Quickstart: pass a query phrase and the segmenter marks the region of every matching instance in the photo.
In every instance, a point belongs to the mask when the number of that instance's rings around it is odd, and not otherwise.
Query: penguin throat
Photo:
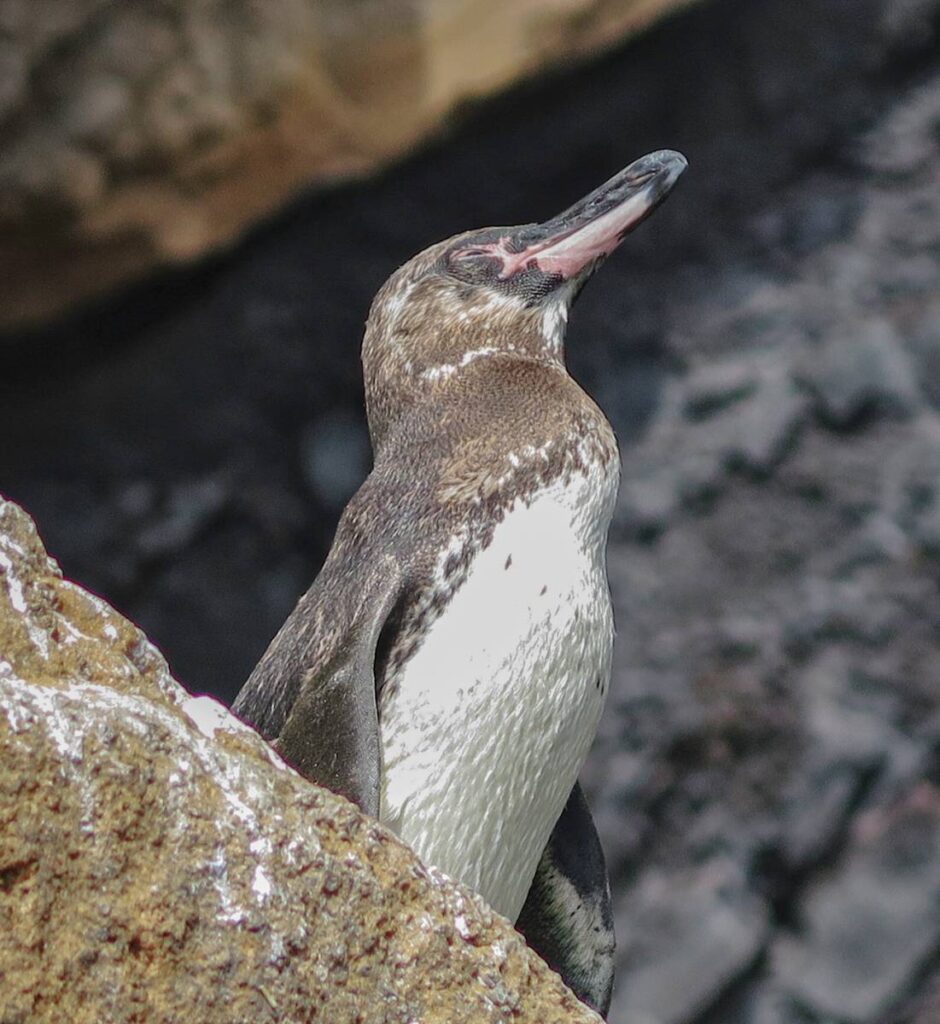
[[[425,359],[420,358],[420,349],[413,355],[407,351],[401,352],[405,371],[416,381],[436,383],[454,376],[481,359],[505,357],[532,360],[563,366],[564,340],[568,315],[566,295],[552,296],[550,300],[534,308],[526,305],[516,297],[491,293],[483,299],[456,309],[436,333],[436,338],[446,343],[425,349]]]
[[[436,382],[451,376],[478,359],[506,353],[505,347],[483,345],[485,346],[467,351],[456,362],[439,364],[424,369],[420,374],[420,379],[427,381]]]
[[[542,336],[549,352],[562,362],[564,358],[564,342],[568,321],[570,304],[577,290],[577,281],[569,281],[556,290],[550,298],[545,302],[541,325]]]

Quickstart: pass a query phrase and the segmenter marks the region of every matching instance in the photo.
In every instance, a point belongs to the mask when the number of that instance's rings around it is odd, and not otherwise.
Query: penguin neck
[[[527,306],[521,299],[481,290],[468,291],[468,295],[454,295],[452,300],[423,309],[420,303],[408,302],[408,295],[395,297],[378,312],[370,315],[363,346],[363,363],[370,434],[376,456],[396,422],[419,404],[441,397],[458,383],[463,373],[480,359],[518,359],[541,364],[565,373],[564,340],[568,317],[568,296],[563,294],[537,305]]]
[[[450,379],[477,359],[500,357],[524,359],[565,370],[564,339],[567,322],[567,308],[553,303],[544,309],[529,310],[518,300],[497,298],[488,309],[485,305],[457,310],[442,323],[429,324],[426,336],[418,339],[403,369],[410,383],[418,389]]]

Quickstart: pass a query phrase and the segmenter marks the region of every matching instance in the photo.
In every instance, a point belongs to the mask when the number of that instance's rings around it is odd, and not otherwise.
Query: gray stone
[[[666,527],[679,505],[679,498],[675,471],[671,467],[652,468],[645,475],[640,469],[623,482],[618,499],[616,514],[616,526],[620,530],[631,535],[657,533]]]
[[[796,784],[788,795],[789,810],[781,831],[780,849],[788,870],[795,872],[805,871],[819,864],[827,854],[836,848],[844,835],[854,805],[868,778],[878,765],[877,758],[867,764],[842,762],[817,754],[813,763],[796,776]]]
[[[930,81],[921,87],[913,90],[899,102],[895,108],[864,140],[860,148],[860,155],[867,166],[885,174],[908,175],[936,159],[937,151],[936,131],[940,123],[940,98],[935,81]],[[936,7],[935,0],[894,0],[888,18],[900,25],[902,20],[899,16],[903,5],[907,7],[904,20],[911,32],[920,21],[918,14],[928,17],[927,6]]]
[[[869,769],[883,760],[900,739],[890,723],[896,712],[896,699],[888,689],[867,688],[865,672],[851,656],[837,646],[827,646],[802,669],[800,690],[805,700],[805,726],[817,752],[823,752],[827,762],[834,764],[850,764]]]
[[[918,377],[925,395],[935,409],[940,407],[940,296],[922,306],[911,327],[908,337],[909,346],[916,365]]]
[[[719,362],[707,363],[690,372],[686,381],[685,412],[690,420],[702,420],[753,394],[758,385],[757,367],[750,360],[725,360]]]
[[[772,961],[782,984],[795,1000],[817,1015],[857,1024],[867,1024],[883,1014],[905,991],[940,946],[940,796],[929,783],[922,783],[900,804],[868,811],[859,821],[839,872],[810,884],[800,900],[801,937],[777,942]]]
[[[769,472],[783,455],[806,413],[808,401],[793,385],[785,363],[761,357],[706,367],[667,387],[662,404],[642,444],[625,458],[625,478],[616,514],[616,525],[631,533],[659,532],[677,510],[717,496],[726,487],[729,473],[740,469],[757,474]]]
[[[890,321],[874,318],[854,325],[845,325],[828,337],[821,348],[804,359],[803,375],[816,395],[819,410],[826,420],[843,428],[868,408],[910,416],[920,402],[920,395],[911,364],[900,337]]]
[[[759,990],[743,1015],[740,1024],[806,1024],[805,1015],[799,1013],[789,997],[770,985],[766,985]]]
[[[927,555],[935,559],[940,558],[940,493],[930,503],[916,518],[911,530],[911,537],[915,544]]]
[[[890,0],[886,3],[883,18],[883,24],[896,45],[922,47],[931,43],[936,37],[936,29],[935,18],[938,7],[938,0]]]
[[[750,892],[729,862],[716,860],[689,871],[674,873],[651,869],[643,874],[618,912],[618,987],[611,1013],[612,1021],[645,1013],[667,1024],[684,1024],[706,1009],[733,980],[743,974],[760,955],[767,932],[767,911],[761,901]]]
[[[804,418],[807,403],[805,397],[798,392],[784,368],[764,376],[758,391],[746,404],[738,419],[736,436],[729,446],[728,459],[732,466],[739,466],[757,473],[768,473],[784,454],[795,431]]]

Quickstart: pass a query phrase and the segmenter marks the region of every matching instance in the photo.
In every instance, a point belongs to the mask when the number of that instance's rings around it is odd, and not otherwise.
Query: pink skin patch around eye
[[[566,280],[575,277],[591,263],[610,254],[620,243],[624,235],[649,209],[649,199],[641,193],[633,196],[601,216],[568,233],[562,233],[536,243],[517,253],[509,251],[508,246],[511,239],[505,235],[496,241],[472,246],[465,251],[490,255],[502,260],[502,269],[498,277],[505,280],[533,265],[546,273],[557,274]]]

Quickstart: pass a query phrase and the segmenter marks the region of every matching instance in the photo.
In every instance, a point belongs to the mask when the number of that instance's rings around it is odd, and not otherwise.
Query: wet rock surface
[[[143,634],[99,599],[61,578],[23,511],[0,498],[0,979],[2,1024],[53,1022],[303,1021],[472,1022],[513,1020],[562,1024],[599,1021],[526,946],[520,935],[466,891],[427,871],[404,844],[342,799],[307,783],[274,756],[264,742],[210,697],[191,697],[171,678],[164,661]]]
[[[192,278],[171,277],[50,332],[12,340],[19,364],[0,409],[0,484],[37,515],[68,572],[102,592],[151,632],[182,676],[229,699],[315,572],[350,484],[341,452],[362,452],[358,343],[370,296],[394,266],[429,242],[472,224],[521,222],[548,216],[640,153],[669,144],[688,154],[691,168],[670,200],[584,291],[568,332],[570,365],[616,424],[625,470],[609,556],[619,635],[609,706],[585,778],[612,870],[621,955],[612,1021],[629,1012],[660,1024],[932,1024],[938,1017],[937,792],[940,781],[940,105],[939,5],[933,0],[815,0],[810,4],[716,1],[678,17],[595,67],[521,91],[465,125],[452,140],[363,188],[300,203],[228,260]]]

